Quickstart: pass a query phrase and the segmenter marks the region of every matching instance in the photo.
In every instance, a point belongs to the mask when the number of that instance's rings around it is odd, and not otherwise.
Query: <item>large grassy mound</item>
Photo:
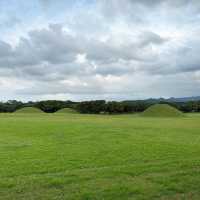
[[[37,108],[33,107],[26,107],[16,110],[15,114],[16,113],[23,113],[21,114],[26,113],[32,113],[30,114],[35,113],[43,113],[43,111]]]
[[[74,114],[79,113],[77,111],[71,108],[64,108],[59,110],[55,113],[57,113],[60,114],[58,113],[63,114]]]
[[[151,106],[142,113],[142,116],[149,117],[179,117],[184,116],[182,112],[181,112],[175,108],[167,104],[157,104],[152,106]]]

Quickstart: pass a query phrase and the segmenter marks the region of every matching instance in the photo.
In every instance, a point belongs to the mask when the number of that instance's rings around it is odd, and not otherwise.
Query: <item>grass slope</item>
[[[146,200],[155,199],[170,200],[185,199],[199,200],[200,192],[200,161],[199,157],[200,153],[200,119],[199,115],[192,115],[191,117],[175,118],[144,118],[131,115],[110,116],[98,115],[71,115],[70,119],[62,115],[47,115],[35,114],[28,117],[23,115],[3,114],[0,117],[0,200],[25,200],[29,199],[34,200],[53,200],[57,199],[78,200],[125,200],[129,199],[138,200]]]
[[[59,110],[55,113],[62,114],[74,114],[79,113],[77,111],[71,108],[64,108]]]
[[[29,114],[30,112],[30,114],[37,113],[35,114],[39,113],[43,113],[43,111],[37,108],[33,107],[26,107],[16,110],[15,114],[16,113],[20,113],[25,114],[25,113]]]
[[[181,112],[175,108],[167,104],[156,104],[152,106],[151,106],[141,114],[142,116],[149,117],[179,117],[184,116],[182,112]]]

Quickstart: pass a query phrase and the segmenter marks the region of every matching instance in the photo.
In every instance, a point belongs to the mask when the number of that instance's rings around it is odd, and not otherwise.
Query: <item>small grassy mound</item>
[[[31,113],[37,113],[35,114],[39,113],[43,113],[43,111],[37,108],[33,107],[26,107],[16,110],[15,114],[16,113],[23,113],[21,114],[26,113],[28,114],[29,113],[33,114]]]
[[[167,104],[156,104],[152,106],[151,106],[142,113],[142,116],[147,117],[180,117],[184,116],[182,112],[171,106]]]
[[[77,111],[71,108],[64,108],[59,110],[55,113],[62,114],[74,114],[79,113]]]

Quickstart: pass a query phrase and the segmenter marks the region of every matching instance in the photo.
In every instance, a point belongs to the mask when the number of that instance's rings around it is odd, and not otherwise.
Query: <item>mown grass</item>
[[[153,199],[173,200],[178,199],[193,199],[198,200],[200,195],[200,161],[199,157],[200,153],[200,115],[192,115],[182,118],[145,118],[134,115],[117,115],[113,116],[99,115],[78,115],[28,114],[1,114],[0,120],[0,199],[5,200],[52,200],[59,199],[90,200],[113,199],[117,200],[130,199],[146,200]]]

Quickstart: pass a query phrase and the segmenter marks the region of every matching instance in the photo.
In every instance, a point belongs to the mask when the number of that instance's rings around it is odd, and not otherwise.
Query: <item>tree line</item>
[[[26,102],[26,103],[19,101],[14,100],[10,100],[6,102],[0,102],[0,112],[14,112],[18,109],[25,107],[35,107],[40,109],[48,113],[53,113],[63,108],[72,108],[76,110],[81,113],[96,114],[106,114],[106,113],[110,114],[131,113],[135,113],[142,112],[150,106],[156,103],[167,103],[183,112],[200,112],[200,101],[178,102],[153,101],[149,100],[124,101],[120,102],[114,101],[110,101],[108,102],[104,100],[88,101],[79,102],[67,101],[48,100],[44,101],[34,102]]]

